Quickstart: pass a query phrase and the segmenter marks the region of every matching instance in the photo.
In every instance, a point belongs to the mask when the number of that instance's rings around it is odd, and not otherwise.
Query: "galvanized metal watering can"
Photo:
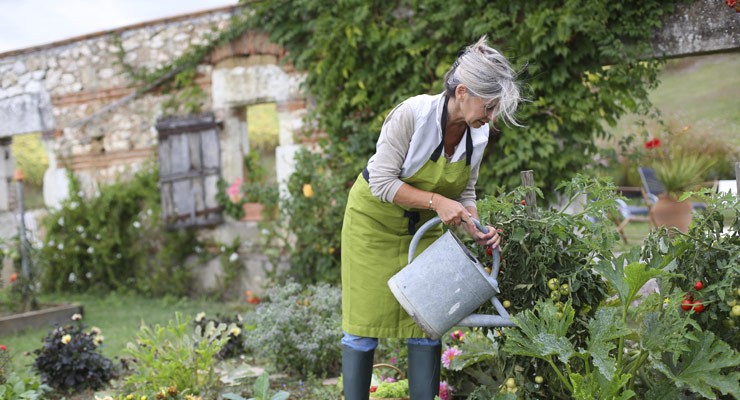
[[[496,296],[499,292],[497,277],[500,267],[500,255],[498,249],[493,249],[493,263],[490,275],[480,262],[450,230],[445,233],[414,259],[414,255],[419,242],[427,231],[441,222],[440,217],[434,217],[420,227],[412,239],[409,249],[409,264],[387,281],[391,291],[404,309],[427,335],[430,339],[439,339],[450,329],[455,326],[482,327],[493,327],[514,326],[506,310]],[[489,299],[499,315],[471,314]],[[489,230],[473,218],[476,227],[485,233]]]

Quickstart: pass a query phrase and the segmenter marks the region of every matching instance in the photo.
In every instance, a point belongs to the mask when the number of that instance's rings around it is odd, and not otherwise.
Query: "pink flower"
[[[444,367],[449,369],[451,361],[456,357],[462,354],[462,351],[460,350],[456,347],[452,347],[445,350],[445,351],[442,355],[442,363]]]
[[[439,396],[441,400],[447,400],[449,399],[451,394],[452,394],[453,389],[452,387],[448,385],[446,381],[441,381],[440,383],[439,392]]]
[[[234,182],[227,188],[226,192],[232,202],[235,203],[242,199],[241,198],[240,187],[242,183],[242,179],[236,178]]]
[[[391,356],[390,360],[390,364],[394,365],[396,364],[396,360],[395,356]]]
[[[7,351],[7,347],[4,345],[0,345],[0,351]]]
[[[450,333],[450,337],[454,340],[461,341],[463,341],[465,335],[462,331],[458,330],[456,330]]]

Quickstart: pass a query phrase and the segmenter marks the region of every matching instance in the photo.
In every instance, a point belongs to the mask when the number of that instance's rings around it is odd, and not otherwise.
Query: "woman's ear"
[[[467,94],[467,88],[462,84],[460,84],[455,88],[456,98],[462,98],[462,97],[466,92]]]

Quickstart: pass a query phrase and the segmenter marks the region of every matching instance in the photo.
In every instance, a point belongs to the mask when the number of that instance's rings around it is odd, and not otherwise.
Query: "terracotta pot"
[[[261,221],[263,218],[263,213],[264,205],[260,203],[243,203],[244,216],[240,219],[243,221]]]
[[[684,233],[688,232],[688,227],[691,222],[693,208],[692,204],[688,199],[681,202],[670,196],[666,195],[661,195],[658,200],[653,206],[651,211],[655,222],[658,227],[664,226],[668,228],[674,227]]]

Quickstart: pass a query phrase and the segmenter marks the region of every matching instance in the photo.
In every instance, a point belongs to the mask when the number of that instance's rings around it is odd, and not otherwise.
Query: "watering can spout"
[[[498,315],[476,314],[471,314],[456,324],[457,326],[470,327],[511,327],[516,326],[515,323],[508,318]]]

